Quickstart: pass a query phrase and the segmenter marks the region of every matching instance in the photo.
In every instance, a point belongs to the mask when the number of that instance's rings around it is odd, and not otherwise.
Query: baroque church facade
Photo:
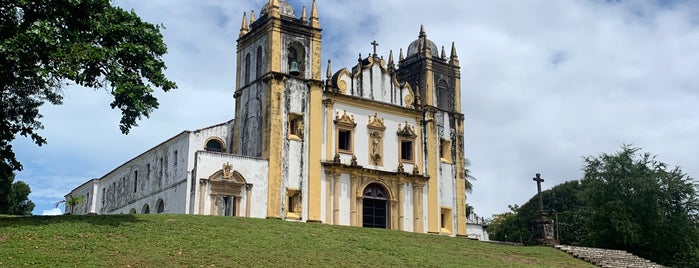
[[[332,72],[330,60],[323,72],[321,65],[321,28],[315,1],[308,17],[304,6],[300,17],[285,0],[270,0],[261,10],[258,17],[244,15],[238,40],[235,101],[235,120],[194,131],[184,131],[123,164],[100,178],[90,180],[71,191],[71,196],[84,196],[86,201],[67,212],[76,214],[169,213],[272,218],[331,224],[394,229],[415,232],[465,236],[467,223],[465,210],[464,117],[460,110],[460,68],[453,42],[449,56],[426,37],[422,27],[417,40],[409,44],[405,56],[401,48],[397,62],[391,52],[386,60],[375,53],[358,59],[356,66]]]

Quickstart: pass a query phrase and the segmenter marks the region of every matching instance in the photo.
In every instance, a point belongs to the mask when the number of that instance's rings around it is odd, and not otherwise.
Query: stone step
[[[554,247],[575,257],[584,260],[600,267],[615,268],[637,267],[642,268],[649,267],[647,268],[665,267],[622,250],[616,250],[596,248],[562,245],[555,245]]]

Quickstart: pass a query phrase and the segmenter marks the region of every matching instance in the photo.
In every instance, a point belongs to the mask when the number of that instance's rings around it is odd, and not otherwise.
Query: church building
[[[461,109],[459,60],[453,42],[449,56],[430,41],[422,27],[416,40],[409,44],[405,53],[401,49],[396,59],[391,51],[386,60],[375,53],[358,58],[355,67],[332,70],[330,61],[321,68],[321,27],[315,1],[308,17],[305,6],[299,17],[290,4],[283,0],[271,0],[260,9],[258,17],[244,14],[237,44],[237,62],[235,94],[235,118],[227,122],[193,131],[184,131],[135,157],[100,178],[90,180],[71,191],[71,196],[85,196],[85,202],[65,212],[75,214],[168,213],[270,218],[330,224],[402,230],[411,232],[466,236],[467,223],[465,210],[464,119]]]

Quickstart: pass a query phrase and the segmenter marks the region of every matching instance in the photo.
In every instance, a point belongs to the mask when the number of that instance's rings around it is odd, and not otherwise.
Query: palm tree
[[[56,208],[61,204],[65,204],[66,208],[65,210],[65,214],[72,214],[75,206],[79,205],[80,204],[84,201],[84,196],[73,196],[72,194],[68,194],[67,198],[58,202],[54,203]],[[70,212],[68,212],[68,206],[70,206]]]
[[[465,189],[467,193],[472,193],[473,187],[472,181],[478,180],[472,175],[470,168],[469,170],[469,168],[471,164],[470,160],[467,158],[465,158],[465,165],[464,163],[465,169],[465,181],[466,179],[465,185]]]

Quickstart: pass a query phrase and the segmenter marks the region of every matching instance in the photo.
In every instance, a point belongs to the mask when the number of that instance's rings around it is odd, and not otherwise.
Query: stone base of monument
[[[532,231],[532,237],[528,244],[533,245],[555,245],[559,244],[555,237],[554,226],[554,221],[548,217],[547,213],[543,212],[539,212],[536,218],[532,221],[531,225]]]

